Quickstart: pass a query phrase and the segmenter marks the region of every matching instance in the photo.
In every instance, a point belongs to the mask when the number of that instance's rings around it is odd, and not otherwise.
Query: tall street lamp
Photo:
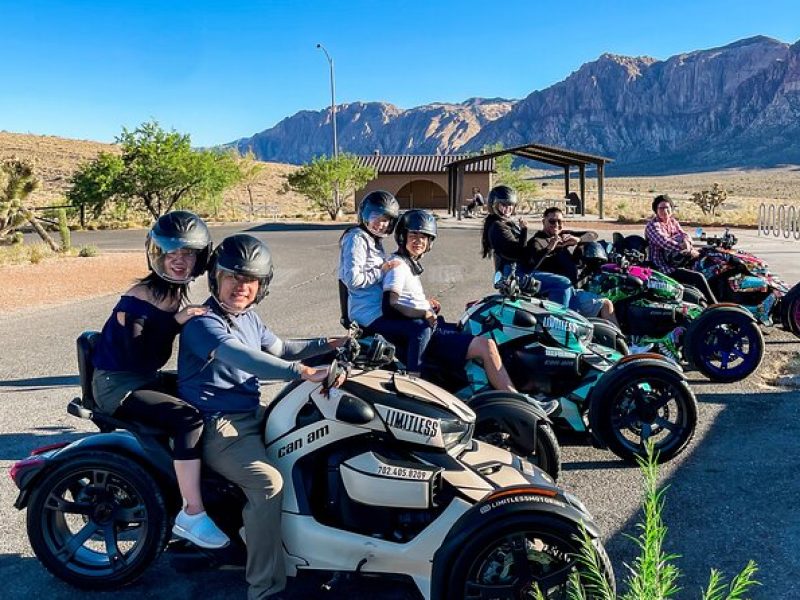
[[[330,67],[331,106],[331,115],[333,131],[333,154],[334,158],[338,158],[337,126],[336,121],[335,87],[334,63],[333,60],[324,46],[320,42],[315,46],[324,52]]]

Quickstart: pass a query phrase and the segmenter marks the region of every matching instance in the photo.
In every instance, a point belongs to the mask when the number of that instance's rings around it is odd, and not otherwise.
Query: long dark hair
[[[147,276],[139,280],[139,284],[144,285],[152,295],[157,302],[161,302],[165,300],[178,300],[179,308],[188,303],[188,283],[181,284],[169,282],[163,279],[153,272],[150,272]]]
[[[485,218],[482,231],[482,236],[481,240],[482,244],[482,258],[489,258],[493,253],[489,240],[489,231],[492,225],[498,221],[502,220],[503,218],[492,212]]]

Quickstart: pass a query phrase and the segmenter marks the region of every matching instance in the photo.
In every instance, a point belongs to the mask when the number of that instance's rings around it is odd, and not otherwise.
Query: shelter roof
[[[580,152],[564,148],[534,143],[524,145],[505,149],[474,156],[465,156],[452,161],[450,165],[464,164],[467,171],[469,171],[470,163],[476,159],[484,159],[493,160],[500,155],[511,154],[557,166],[565,166],[594,164],[598,165],[613,162],[612,158]]]
[[[374,166],[380,174],[445,173],[449,164],[465,159],[470,158],[470,155],[463,154],[457,155],[417,155],[412,154],[396,155],[373,154],[356,156],[362,166]],[[478,160],[472,162],[465,167],[465,172],[478,173],[488,173],[495,172],[494,156],[485,158],[477,156]]]

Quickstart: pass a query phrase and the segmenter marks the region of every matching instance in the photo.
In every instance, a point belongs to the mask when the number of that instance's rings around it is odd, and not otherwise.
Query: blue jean
[[[366,334],[379,334],[395,345],[398,358],[404,362],[408,371],[419,372],[421,368],[421,358],[430,341],[433,330],[425,319],[394,318],[381,316],[363,329]]]
[[[530,271],[523,269],[517,268],[517,276],[525,275],[532,276],[540,282],[540,295],[567,308],[569,308],[574,293],[574,289],[569,278],[561,275],[543,271]]]

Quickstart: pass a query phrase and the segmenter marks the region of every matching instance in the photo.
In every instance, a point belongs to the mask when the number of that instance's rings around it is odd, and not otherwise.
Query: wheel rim
[[[755,327],[750,324],[740,325],[736,323],[720,323],[703,334],[700,343],[700,358],[707,373],[712,376],[743,377],[751,373],[758,365],[760,358],[760,340]]]
[[[41,519],[42,532],[49,551],[69,570],[81,575],[95,577],[112,576],[126,570],[136,559],[142,551],[148,529],[148,511],[141,494],[131,483],[118,473],[112,470],[99,468],[83,470],[67,474],[55,484],[44,503]]]
[[[646,442],[652,440],[657,452],[666,453],[681,443],[691,425],[689,415],[684,402],[684,391],[671,382],[661,379],[635,380],[625,386],[616,396],[612,407],[611,422],[614,435],[620,443],[634,453],[643,455]]]
[[[488,545],[474,561],[468,573],[463,596],[466,600],[492,597],[501,600],[534,600],[537,596],[537,588],[546,600],[568,599],[572,584],[569,580],[570,574],[576,570],[577,561],[574,556],[575,549],[559,537],[538,532],[522,531],[504,536]]]

